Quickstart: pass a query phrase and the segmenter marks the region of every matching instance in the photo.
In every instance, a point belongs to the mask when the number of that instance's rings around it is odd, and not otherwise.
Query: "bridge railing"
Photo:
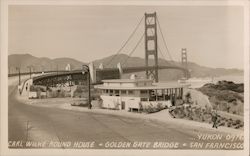
[[[55,71],[57,70],[53,70],[51,71],[42,71],[30,72],[32,73],[28,72],[21,72],[20,75],[25,75],[34,74],[47,73],[60,72],[58,73],[64,72],[68,72],[64,70]],[[18,76],[20,74],[18,73],[10,73],[12,74],[8,74],[8,77]]]

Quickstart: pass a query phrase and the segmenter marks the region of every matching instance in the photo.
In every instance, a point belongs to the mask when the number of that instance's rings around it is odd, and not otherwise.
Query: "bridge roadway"
[[[52,85],[56,83],[57,84],[64,83],[70,81],[77,81],[85,79],[82,74],[82,70],[76,70],[72,71],[66,71],[54,72],[48,73],[44,75],[36,77],[33,78],[33,83],[36,85]],[[96,82],[93,83],[99,83],[102,81],[100,80],[109,79],[117,79],[121,77],[120,73],[122,73],[121,72],[125,74],[128,73],[141,72],[146,70],[146,68],[151,69],[156,67],[152,66],[148,67],[143,66],[140,66],[136,67],[126,67],[122,68],[122,71],[118,71],[120,70],[117,68],[112,68],[96,69]],[[178,66],[158,66],[159,71],[160,70],[165,69],[172,69],[181,70],[184,74],[184,76],[187,72],[190,77],[189,70],[188,72],[185,68]]]
[[[184,146],[181,144],[191,142],[193,138],[197,138],[197,133],[212,133],[204,129],[188,128],[182,125],[166,123],[151,120],[134,118],[104,114],[100,114],[92,112],[82,112],[67,110],[51,107],[42,107],[26,104],[17,99],[17,87],[18,79],[13,77],[14,81],[9,81],[9,87],[8,94],[9,92],[8,115],[8,122],[9,144],[12,145],[13,141],[21,141],[24,143],[28,141],[39,142],[47,141],[60,142],[75,142],[79,141],[88,142],[95,141],[95,149],[103,149],[105,143],[114,141],[117,142],[133,142],[137,141],[152,142],[177,142],[181,145],[177,148],[183,149],[182,148],[186,149],[190,145]],[[11,147],[13,148],[28,148],[24,146],[18,147]],[[46,145],[45,148],[52,148],[52,146]],[[66,147],[57,147],[61,149]],[[75,147],[67,147],[71,149]]]

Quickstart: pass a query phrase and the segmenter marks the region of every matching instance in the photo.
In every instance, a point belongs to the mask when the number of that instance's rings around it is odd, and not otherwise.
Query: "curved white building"
[[[101,98],[103,101],[103,105],[102,103],[103,108],[115,109],[124,110],[136,110],[143,109],[144,106],[160,103],[166,105],[170,105],[175,104],[176,99],[183,99],[183,88],[186,86],[175,83],[163,83],[159,84],[155,83],[151,80],[145,79],[138,79],[134,78],[132,79],[119,79],[103,80],[103,84],[94,87],[101,90]]]

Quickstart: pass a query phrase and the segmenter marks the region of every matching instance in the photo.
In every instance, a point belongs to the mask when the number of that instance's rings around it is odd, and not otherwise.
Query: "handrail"
[[[51,71],[44,71],[40,72],[42,71],[32,72],[31,73],[31,74],[36,74],[43,73],[47,73],[58,72],[62,73],[60,72],[68,72],[64,70],[54,71],[55,70]],[[13,74],[8,74],[8,77],[18,76],[19,75],[19,73],[11,73]],[[20,73],[21,76],[22,75],[29,75],[30,74],[30,72],[22,72],[24,73]]]
[[[22,94],[25,83],[30,79],[32,78],[29,78],[27,79],[25,81],[24,80],[22,84],[24,85],[22,85],[21,94]]]

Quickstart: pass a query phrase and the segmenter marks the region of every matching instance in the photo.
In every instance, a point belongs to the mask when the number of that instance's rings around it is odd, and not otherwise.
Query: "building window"
[[[102,93],[105,94],[106,94],[106,90],[102,90]]]
[[[141,98],[141,101],[148,101],[148,98]]]
[[[115,90],[115,96],[119,96],[119,90]]]
[[[156,96],[154,95],[156,95],[155,90],[149,90],[149,94],[152,95]]]
[[[128,94],[132,95],[130,94],[134,94],[134,91],[133,90],[129,90],[128,93]]]
[[[142,90],[141,89],[140,94],[147,94],[148,93],[147,90]]]
[[[121,90],[121,94],[124,95],[128,94],[127,93],[127,91],[125,90]]]
[[[112,96],[113,96],[113,90],[110,90],[109,95]]]
[[[108,94],[109,92],[108,88],[107,90],[106,88],[105,93]]]

